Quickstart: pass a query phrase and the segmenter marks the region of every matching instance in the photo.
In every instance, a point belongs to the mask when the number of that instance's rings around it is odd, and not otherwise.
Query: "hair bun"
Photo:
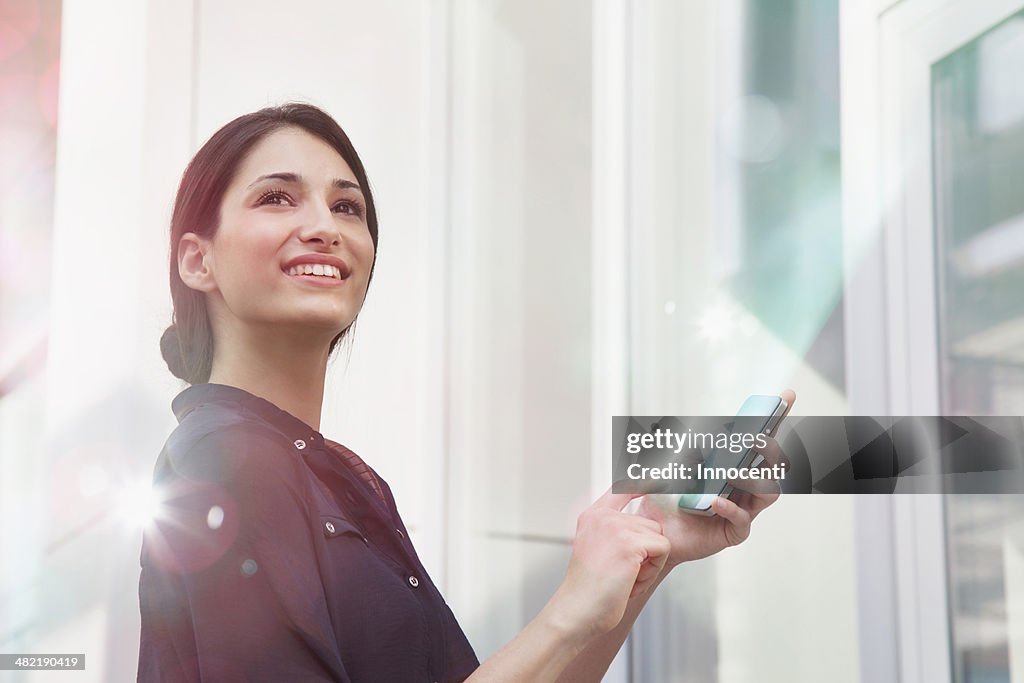
[[[160,339],[160,347],[162,355],[171,373],[177,377],[187,381],[184,355],[178,330],[176,324],[172,324],[166,328]]]

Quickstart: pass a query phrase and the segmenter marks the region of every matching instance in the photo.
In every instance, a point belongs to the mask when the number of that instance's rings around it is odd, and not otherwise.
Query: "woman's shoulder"
[[[170,471],[185,478],[222,480],[229,479],[244,471],[246,479],[263,472],[277,476],[297,474],[296,465],[287,437],[268,424],[230,407],[211,403],[203,405],[188,413],[168,437],[157,463],[157,471]]]

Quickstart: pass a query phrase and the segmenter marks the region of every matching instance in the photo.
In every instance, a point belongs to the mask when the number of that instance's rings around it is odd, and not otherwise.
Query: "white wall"
[[[289,4],[284,16],[280,3],[263,0],[255,2],[198,2],[194,107],[196,122],[194,146],[237,115],[289,99],[307,100],[331,113],[350,136],[365,165],[378,211],[380,237],[374,278],[358,323],[350,362],[341,353],[331,370],[321,432],[358,452],[392,485],[402,512],[432,574],[440,572],[438,515],[429,510],[440,457],[437,426],[425,420],[441,397],[441,386],[425,382],[438,359],[427,356],[429,336],[438,332],[437,306],[443,296],[443,271],[431,243],[439,239],[442,227],[432,221],[431,174],[444,171],[427,128],[432,98],[444,98],[444,88],[432,88],[428,7],[425,2],[331,2],[308,0]]]

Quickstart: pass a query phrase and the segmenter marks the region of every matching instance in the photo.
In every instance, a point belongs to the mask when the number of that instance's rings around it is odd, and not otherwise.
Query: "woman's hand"
[[[615,494],[610,489],[579,515],[572,553],[566,576],[551,602],[571,627],[587,639],[609,632],[619,623],[626,609],[628,599],[645,591],[654,583],[667,561],[671,547],[669,540],[663,535],[660,523],[647,518],[621,511],[631,500],[643,494],[638,492]]]
[[[779,498],[781,489],[777,481],[762,479],[734,479],[728,481],[735,489],[730,498],[716,497],[711,504],[717,515],[708,517],[687,513],[677,508],[678,497],[670,495],[646,495],[640,502],[637,515],[661,525],[662,531],[672,544],[666,566],[669,570],[679,563],[703,558],[743,542],[749,536],[751,523],[756,516]],[[766,459],[762,466],[769,467],[781,462],[782,455],[774,436],[777,431],[778,425],[768,437],[765,449],[755,448]],[[788,414],[796,399],[795,391],[787,390],[779,395],[789,404],[783,417]]]

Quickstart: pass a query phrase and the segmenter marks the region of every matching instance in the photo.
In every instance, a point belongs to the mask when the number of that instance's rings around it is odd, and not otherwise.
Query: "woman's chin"
[[[315,337],[326,337],[328,341],[348,327],[353,322],[351,318],[339,316],[336,312],[332,314],[316,313],[298,314],[294,313],[280,320],[280,324],[286,329],[300,331],[305,335]]]

